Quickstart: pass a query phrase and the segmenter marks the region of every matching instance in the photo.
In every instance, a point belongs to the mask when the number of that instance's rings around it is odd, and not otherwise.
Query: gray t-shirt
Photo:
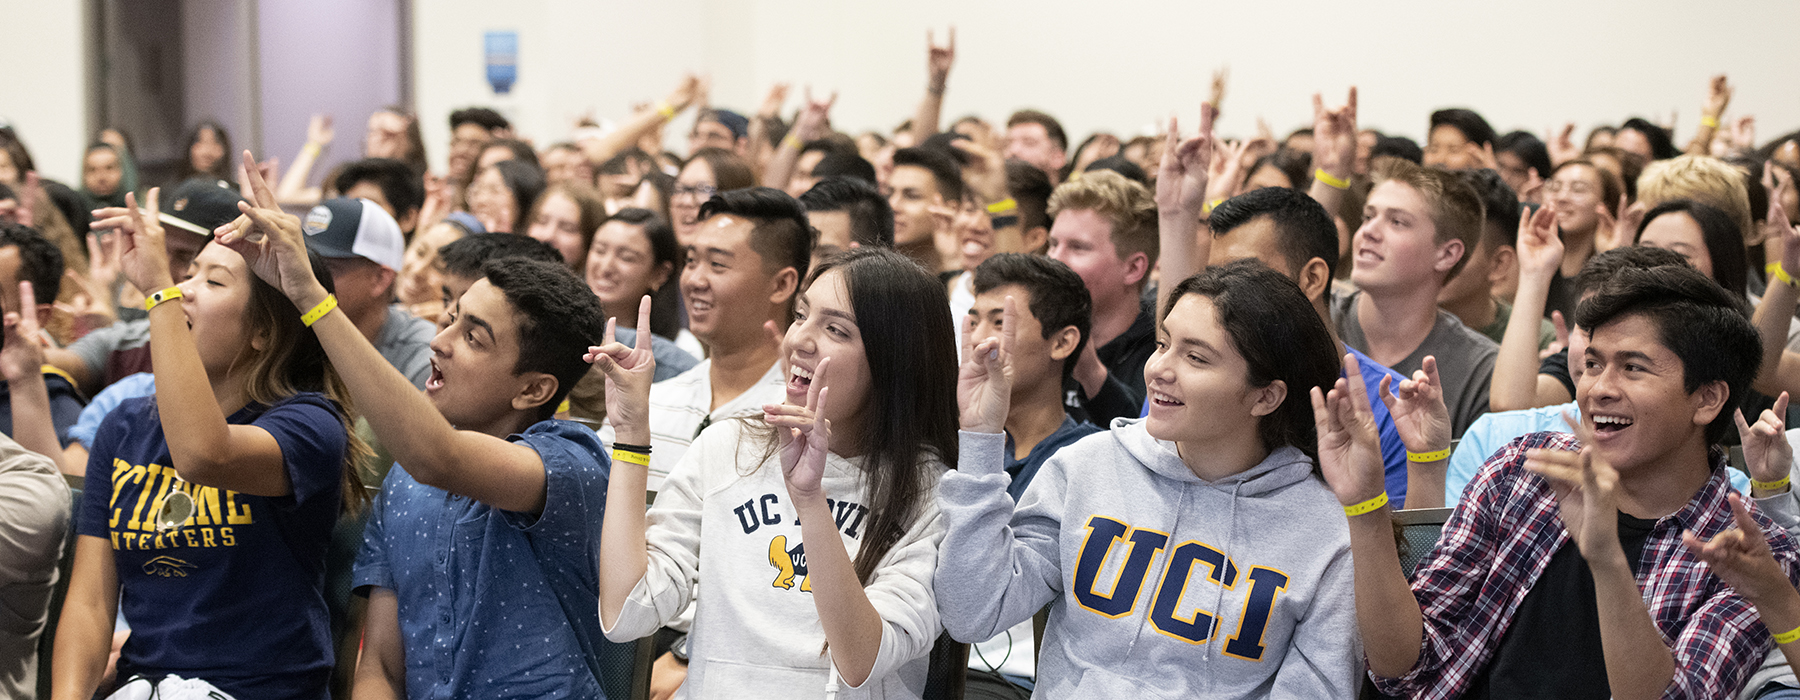
[[[1452,438],[1458,438],[1480,416],[1489,411],[1489,392],[1498,345],[1475,330],[1469,328],[1451,313],[1438,308],[1436,320],[1430,332],[1417,348],[1401,361],[1391,366],[1393,370],[1408,377],[1421,368],[1425,356],[1436,357],[1445,400],[1452,422]],[[1337,300],[1332,309],[1333,320],[1344,343],[1366,354],[1370,346],[1354,310],[1360,291]]]
[[[429,345],[438,331],[434,323],[412,315],[399,304],[391,304],[387,310],[387,317],[374,344],[381,356],[417,387],[422,389],[430,374],[432,351]]]

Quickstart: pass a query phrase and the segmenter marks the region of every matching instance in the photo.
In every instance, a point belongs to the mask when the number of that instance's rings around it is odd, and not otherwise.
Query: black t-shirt
[[[1522,601],[1487,667],[1473,680],[1464,697],[1471,700],[1486,699],[1554,698],[1559,700],[1606,699],[1611,697],[1606,675],[1594,580],[1573,538],[1555,552],[1545,570]],[[1618,513],[1619,539],[1631,570],[1636,571],[1644,543],[1657,521],[1637,518]]]
[[[1551,319],[1552,311],[1560,311],[1566,321],[1572,325],[1574,320],[1574,313],[1578,300],[1575,294],[1575,279],[1564,277],[1559,270],[1552,279],[1543,313],[1544,319]]]
[[[1575,384],[1569,369],[1568,358],[1569,349],[1565,348],[1560,351],[1541,360],[1537,374],[1551,376],[1564,386],[1572,399],[1575,395]]]

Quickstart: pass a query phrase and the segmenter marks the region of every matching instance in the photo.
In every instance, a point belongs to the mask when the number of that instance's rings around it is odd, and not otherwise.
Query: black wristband
[[[651,446],[645,445],[634,445],[616,442],[611,446],[617,450],[647,455],[651,454]]]

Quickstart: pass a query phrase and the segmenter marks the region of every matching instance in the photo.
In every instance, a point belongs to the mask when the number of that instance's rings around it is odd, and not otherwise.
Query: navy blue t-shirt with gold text
[[[259,497],[177,480],[153,396],[127,400],[106,418],[94,439],[77,527],[80,535],[107,538],[112,545],[121,594],[120,609],[133,631],[118,660],[120,680],[139,673],[154,678],[170,674],[203,679],[237,698],[325,698],[332,665],[328,618],[322,591],[326,546],[341,505],[341,482],[347,435],[335,406],[318,393],[300,393],[268,406],[249,406],[228,417],[229,424],[254,425],[268,432],[280,446],[293,493],[284,497]],[[158,533],[155,516],[158,502],[173,488],[192,495],[196,512],[177,529]]]

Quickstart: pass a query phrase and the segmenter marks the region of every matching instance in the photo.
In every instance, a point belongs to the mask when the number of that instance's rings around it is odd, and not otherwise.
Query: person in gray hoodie
[[[1338,503],[1313,466],[1317,439],[1307,392],[1336,381],[1335,348],[1328,330],[1293,281],[1250,260],[1202,271],[1178,284],[1164,307],[1155,352],[1145,368],[1151,410],[1147,419],[1122,419],[1052,456],[1015,505],[1007,493],[1002,432],[1010,393],[1006,337],[983,341],[964,361],[957,388],[962,411],[958,469],[943,476],[938,497],[946,528],[934,581],[940,617],[954,639],[982,641],[1050,606],[1034,696],[1049,698],[1127,697],[1146,698],[1354,698],[1364,666],[1357,641],[1348,531]]]

